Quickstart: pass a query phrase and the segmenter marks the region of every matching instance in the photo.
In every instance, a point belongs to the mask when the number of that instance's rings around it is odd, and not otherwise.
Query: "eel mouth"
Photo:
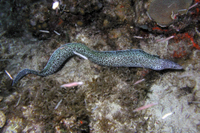
[[[168,69],[181,70],[183,69],[183,67],[176,63],[169,60],[168,60],[164,62],[163,63],[164,69]]]

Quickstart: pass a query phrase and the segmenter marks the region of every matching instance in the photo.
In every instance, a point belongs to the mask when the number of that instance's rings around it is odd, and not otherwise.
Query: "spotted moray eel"
[[[18,73],[14,80],[13,81],[12,85],[16,85],[19,81],[21,79],[28,74],[34,74],[40,76],[47,76],[56,73],[61,67],[65,62],[67,59],[75,55],[77,55],[89,60],[96,64],[104,66],[117,67],[138,67],[149,68],[154,70],[173,69],[184,69],[179,65],[169,60],[164,59],[160,59],[158,56],[149,54],[139,49],[124,50],[116,51],[96,51],[89,48],[85,45],[80,43],[69,43],[64,45],[63,45],[56,50],[54,52],[51,56],[47,64],[43,70],[41,71],[37,71],[29,69],[24,69]]]

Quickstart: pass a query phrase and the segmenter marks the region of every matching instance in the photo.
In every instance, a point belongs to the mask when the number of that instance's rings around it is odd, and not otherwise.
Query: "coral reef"
[[[154,131],[161,132],[168,132],[172,130],[172,128],[174,132],[181,132],[179,131],[188,132],[199,132],[199,122],[198,118],[200,117],[199,113],[200,109],[198,104],[200,88],[200,73],[199,69],[200,67],[200,63],[198,60],[200,56],[199,52],[200,51],[196,50],[192,52],[191,57],[189,61],[185,67],[185,71],[180,73],[180,72],[164,74],[161,79],[157,80],[153,86],[152,85],[151,89],[153,93],[149,94],[149,98],[146,102],[150,103],[159,101],[159,105],[151,109],[151,108],[147,110],[147,116],[150,115],[151,122],[149,121],[148,123],[150,132],[155,127]],[[170,113],[171,111],[172,115],[165,118],[163,116],[168,113]],[[165,127],[170,126],[171,126],[171,129]],[[197,71],[194,70],[199,70]],[[173,117],[174,119],[171,118]]]

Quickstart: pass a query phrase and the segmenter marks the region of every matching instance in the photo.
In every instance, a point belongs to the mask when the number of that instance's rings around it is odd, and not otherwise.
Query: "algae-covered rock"
[[[148,93],[149,99],[145,102],[149,103],[158,102],[159,100],[159,105],[148,109],[146,115],[151,117],[149,122],[147,122],[148,126],[148,130],[150,130],[153,132],[170,132],[173,128],[173,132],[180,132],[181,130],[184,132],[192,132],[194,133],[199,132],[199,123],[200,113],[199,115],[200,110],[199,106],[200,88],[200,71],[199,71],[200,62],[196,60],[199,59],[198,51],[196,49],[191,55],[190,60],[185,61],[185,71],[182,72],[168,73],[163,74],[161,78],[154,83],[152,85],[150,89],[153,93],[149,94]]]
[[[7,123],[3,130],[3,133],[16,133],[20,132],[23,128],[23,122],[22,118],[18,117],[13,117],[9,119],[8,118]]]
[[[150,17],[155,21],[159,24],[157,25],[163,26],[163,27],[167,26],[173,22],[174,16],[174,15],[181,14],[181,15],[187,13],[187,11],[192,2],[192,0],[152,0],[152,1],[149,7],[148,11],[149,17]]]

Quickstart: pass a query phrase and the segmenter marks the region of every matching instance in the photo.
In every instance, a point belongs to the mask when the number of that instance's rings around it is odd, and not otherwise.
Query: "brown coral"
[[[187,11],[192,2],[192,0],[153,0],[150,5],[148,11],[149,16],[161,26],[165,27],[172,23],[174,18],[174,15],[179,14],[185,14]]]

